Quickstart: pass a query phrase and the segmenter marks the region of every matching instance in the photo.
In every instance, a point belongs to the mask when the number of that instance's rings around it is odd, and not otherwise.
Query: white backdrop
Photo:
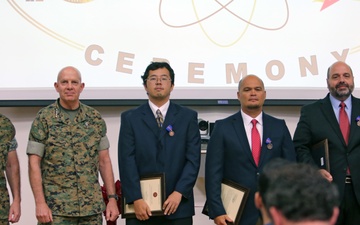
[[[358,23],[360,17],[358,0],[274,0],[270,1],[262,0],[216,0],[212,1],[190,0],[130,0],[1,0],[0,5],[0,100],[43,99],[56,99],[58,95],[53,88],[57,73],[63,66],[72,65],[78,67],[82,73],[86,86],[81,99],[147,99],[140,77],[149,63],[154,60],[168,60],[175,71],[176,77],[172,99],[236,99],[236,84],[242,76],[250,73],[258,75],[264,80],[267,91],[267,99],[315,99],[324,97],[327,92],[325,79],[328,66],[338,59],[351,64],[358,85],[360,38]],[[9,117],[15,124],[19,146],[18,153],[21,165],[22,197],[22,216],[19,225],[36,224],[34,202],[28,179],[26,144],[31,123],[40,107],[2,107],[1,112]],[[117,141],[120,123],[119,114],[129,107],[97,107],[107,122],[115,177],[119,177],[117,157]],[[268,107],[264,110],[275,116],[285,119],[292,134],[298,121],[299,107]],[[196,107],[200,118],[211,121],[225,117],[237,111],[238,107]],[[196,214],[194,224],[214,224],[200,213],[204,202],[203,178],[204,173],[202,164],[196,189]]]
[[[87,90],[82,97],[89,99],[143,99],[148,98],[142,88],[140,77],[149,63],[154,60],[168,60],[176,72],[176,88],[172,97],[180,99],[198,99],[237,98],[232,91],[241,77],[249,73],[258,75],[263,79],[268,90],[268,99],[315,99],[323,96],[326,92],[326,71],[329,65],[337,60],[347,61],[353,68],[354,73],[359,72],[360,33],[357,24],[360,19],[360,2],[355,0],[342,1],[332,0],[304,0],[300,1],[278,0],[249,0],[245,1],[227,0],[202,1],[198,0],[154,0],[150,1],[136,0],[127,1],[123,0],[0,0],[1,29],[0,42],[1,49],[0,56],[1,67],[0,100],[17,99],[52,99],[56,97],[52,87],[58,71],[64,66],[71,65],[78,67],[82,71]]]

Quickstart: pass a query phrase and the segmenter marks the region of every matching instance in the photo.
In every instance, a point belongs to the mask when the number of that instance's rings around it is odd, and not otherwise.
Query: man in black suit
[[[195,213],[193,188],[195,184],[200,166],[201,146],[201,141],[197,117],[197,112],[174,103],[170,101],[170,94],[174,87],[175,73],[167,62],[153,62],[147,68],[142,78],[144,87],[149,99],[146,103],[134,109],[129,110],[121,114],[121,123],[118,149],[120,176],[122,184],[122,190],[127,204],[133,204],[136,218],[126,218],[126,225],[189,225],[193,224],[192,217]],[[165,176],[165,201],[163,205],[164,215],[160,216],[153,216],[149,204],[143,200],[140,184],[140,177],[162,172]]]
[[[299,161],[311,164],[316,165],[311,153],[311,146],[325,139],[328,139],[330,168],[330,172],[323,169],[319,170],[326,179],[337,184],[340,194],[341,203],[340,208],[340,214],[337,223],[338,225],[343,224],[351,225],[360,223],[360,100],[351,95],[354,89],[354,77],[350,66],[343,62],[338,61],[331,65],[328,70],[327,77],[327,85],[330,93],[324,98],[302,108],[300,118],[293,139],[297,155]],[[345,122],[340,122],[343,114],[346,117]],[[347,129],[342,129],[342,124],[347,125]],[[341,108],[345,109],[345,114]]]

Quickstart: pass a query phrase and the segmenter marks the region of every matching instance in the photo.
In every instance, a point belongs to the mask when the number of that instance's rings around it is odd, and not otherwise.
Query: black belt
[[[345,184],[351,184],[352,182],[351,176],[346,176],[345,180]]]

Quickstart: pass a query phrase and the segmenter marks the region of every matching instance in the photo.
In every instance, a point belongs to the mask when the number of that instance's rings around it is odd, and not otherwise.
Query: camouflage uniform
[[[35,154],[42,157],[41,163],[42,179],[44,193],[46,201],[54,216],[81,217],[102,213],[105,207],[98,178],[99,172],[99,151],[105,149],[109,149],[109,142],[106,135],[106,125],[99,112],[90,107],[80,103],[79,111],[72,122],[68,116],[59,105],[58,101],[40,110],[37,115],[30,130],[29,141],[27,149],[27,154]]]
[[[6,183],[5,173],[4,172],[6,168],[7,156],[13,139],[15,135],[15,129],[13,125],[10,120],[6,117],[4,115],[0,114],[0,172],[0,219],[5,219],[7,220],[10,207],[9,196],[7,188]]]

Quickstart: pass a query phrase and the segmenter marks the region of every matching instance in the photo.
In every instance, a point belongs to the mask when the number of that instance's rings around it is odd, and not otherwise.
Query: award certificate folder
[[[324,169],[330,172],[329,152],[328,143],[328,139],[325,139],[317,143],[311,147],[311,153],[314,160],[316,164],[320,169]]]
[[[164,215],[162,207],[165,200],[165,175],[162,173],[158,174],[154,174],[140,177],[140,181],[141,191],[143,200],[147,203],[151,210],[153,216]],[[133,204],[126,204],[126,200],[123,196],[122,206],[121,211],[122,209],[122,218],[135,218],[135,212]]]
[[[244,187],[232,181],[225,179],[223,179],[221,186],[221,199],[227,215],[235,222],[230,224],[238,225],[249,194],[250,189]],[[205,204],[202,213],[206,215],[208,215],[208,206],[206,202]]]

